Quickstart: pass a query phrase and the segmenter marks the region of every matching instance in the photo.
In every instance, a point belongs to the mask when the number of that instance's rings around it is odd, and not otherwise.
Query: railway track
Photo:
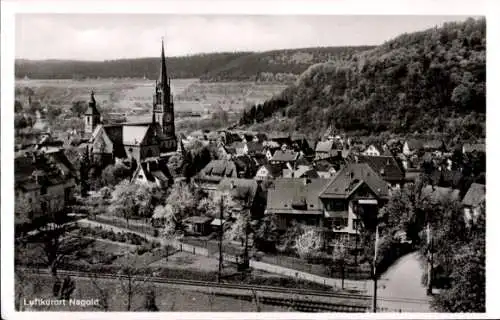
[[[314,290],[287,288],[271,286],[251,285],[231,283],[222,283],[194,280],[167,278],[169,277],[158,277],[153,274],[152,276],[136,275],[135,277],[140,280],[147,280],[158,283],[179,285],[195,287],[226,289],[245,290],[249,292],[255,291],[280,294],[293,295],[300,297],[305,297],[312,298],[316,297],[321,298],[330,298],[344,303],[348,301],[358,305],[365,304],[373,298],[368,295],[349,293],[334,292]],[[78,271],[58,270],[58,274],[64,276],[81,277],[85,278],[94,277],[104,279],[109,279],[114,280],[126,277],[125,276],[116,274],[96,273]],[[399,299],[378,297],[377,301],[410,304],[427,304],[428,300],[417,299],[397,298]],[[49,274],[48,270],[27,268],[20,268],[28,272],[36,274],[39,273]]]

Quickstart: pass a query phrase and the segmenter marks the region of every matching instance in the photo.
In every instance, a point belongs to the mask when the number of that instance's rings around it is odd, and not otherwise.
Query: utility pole
[[[219,284],[221,282],[221,278],[223,263],[223,248],[222,244],[223,240],[223,209],[224,195],[221,195],[220,204],[220,220],[219,241],[219,261],[218,276],[218,280]]]
[[[375,233],[375,246],[374,251],[373,268],[373,301],[372,310],[375,314],[377,311],[377,283],[376,262],[377,258],[378,244],[379,240],[378,221],[377,223]]]

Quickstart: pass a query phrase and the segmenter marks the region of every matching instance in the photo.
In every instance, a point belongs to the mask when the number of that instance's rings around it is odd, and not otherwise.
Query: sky
[[[167,56],[179,56],[200,53],[238,51],[263,51],[277,49],[323,46],[378,45],[402,33],[422,30],[441,25],[445,22],[466,20],[467,16],[439,16],[435,15],[419,16],[390,15],[384,16],[324,15],[307,16],[267,15],[254,16],[250,15],[189,15],[147,14],[30,14],[22,13],[15,16],[15,58],[36,59],[108,60],[126,58],[154,57],[159,55],[161,39],[164,36]]]

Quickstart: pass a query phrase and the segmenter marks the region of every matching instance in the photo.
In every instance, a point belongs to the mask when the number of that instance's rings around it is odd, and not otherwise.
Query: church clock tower
[[[176,140],[174,118],[174,111],[173,96],[171,92],[170,80],[167,73],[165,54],[163,40],[162,38],[161,64],[160,75],[155,87],[155,94],[153,98],[153,123],[159,124],[162,132],[166,139],[165,146],[167,149],[175,151],[177,147],[176,144]]]

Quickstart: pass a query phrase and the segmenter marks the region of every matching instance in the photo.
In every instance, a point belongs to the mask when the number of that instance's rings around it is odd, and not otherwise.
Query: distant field
[[[97,103],[101,108],[126,113],[131,121],[149,119],[154,89],[155,81],[151,80],[131,79],[127,80],[123,79],[114,80],[108,79],[78,80],[16,80],[16,98],[25,104],[27,100],[26,88],[31,88],[34,92],[33,100],[40,100],[43,106],[57,105],[68,109],[74,101],[81,100],[88,101],[91,90],[94,90]],[[230,112],[239,112],[247,106],[262,102],[283,90],[286,85],[274,84],[264,84],[252,82],[228,82],[202,83],[197,79],[172,79],[171,84],[174,97],[176,117],[182,117],[183,113],[190,112],[206,115],[219,108]]]

